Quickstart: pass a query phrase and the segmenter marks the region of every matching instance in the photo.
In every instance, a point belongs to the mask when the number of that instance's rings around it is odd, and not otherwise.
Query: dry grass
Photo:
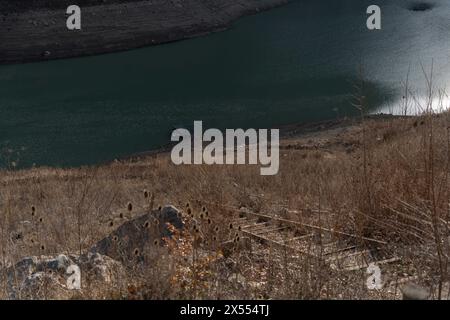
[[[299,136],[282,141],[280,171],[277,176],[260,176],[258,167],[240,166],[174,166],[166,154],[135,161],[113,163],[105,166],[74,169],[39,168],[26,170],[0,171],[0,231],[1,263],[6,266],[24,256],[82,252],[106,235],[122,222],[142,212],[143,208],[172,204],[184,209],[187,228],[161,247],[157,246],[145,253],[153,263],[144,267],[138,263],[122,286],[94,293],[86,291],[79,298],[127,298],[132,299],[201,298],[312,298],[397,298],[399,293],[386,290],[371,292],[365,288],[366,272],[340,273],[331,271],[323,262],[269,245],[254,243],[251,252],[237,249],[229,256],[223,257],[220,243],[241,237],[239,230],[230,230],[229,224],[237,217],[229,208],[244,206],[254,211],[310,223],[357,235],[389,241],[389,249],[403,259],[397,266],[396,276],[411,275],[418,277],[417,281],[432,288],[436,298],[441,297],[448,279],[449,163],[449,113],[434,114],[429,111],[418,117],[365,118],[351,126],[338,126],[334,129]],[[296,213],[287,212],[286,208],[301,210]],[[201,215],[207,209],[208,217]]]

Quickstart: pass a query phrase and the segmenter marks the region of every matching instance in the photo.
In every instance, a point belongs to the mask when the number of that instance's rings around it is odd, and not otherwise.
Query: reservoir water
[[[416,95],[424,94],[425,80],[423,70],[429,71],[433,63],[433,82],[436,88],[446,90],[450,74],[450,1],[434,0],[431,10],[411,10],[416,1],[396,0],[377,0],[382,12],[382,30],[369,31],[366,26],[366,9],[373,1],[357,0],[323,1],[319,0],[298,0],[286,6],[241,19],[229,30],[203,37],[125,52],[89,57],[28,64],[0,66],[0,146],[3,155],[13,154],[9,161],[18,153],[19,166],[28,167],[33,165],[70,166],[99,163],[123,156],[158,148],[168,143],[173,128],[192,126],[194,120],[204,120],[204,127],[233,128],[264,128],[299,122],[309,122],[355,114],[356,110],[351,104],[356,85],[363,77],[367,105],[372,112],[386,111],[401,104],[404,84],[409,69],[409,82]]]

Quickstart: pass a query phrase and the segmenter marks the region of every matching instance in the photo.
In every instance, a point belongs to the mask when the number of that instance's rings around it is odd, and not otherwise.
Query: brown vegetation
[[[24,256],[82,252],[130,218],[162,204],[173,204],[183,209],[186,228],[144,252],[133,253],[150,255],[151,265],[144,268],[138,262],[116,291],[110,289],[93,297],[124,298],[392,298],[399,296],[398,286],[387,286],[381,291],[368,291],[365,285],[367,277],[364,269],[356,272],[339,272],[331,270],[328,265],[307,255],[295,254],[285,248],[257,242],[251,243],[251,250],[236,245],[225,253],[223,242],[240,243],[244,237],[242,230],[232,225],[239,216],[239,208],[344,232],[355,236],[356,241],[371,238],[388,242],[387,249],[402,259],[385,276],[384,283],[390,283],[408,277],[432,289],[436,297],[442,297],[448,280],[449,162],[450,141],[449,136],[450,115],[446,113],[435,115],[428,113],[422,116],[364,119],[356,124],[303,135],[284,140],[281,147],[280,174],[272,177],[260,176],[257,166],[173,166],[167,153],[135,161],[113,163],[106,166],[71,169],[38,168],[26,170],[1,172],[0,209],[1,262],[4,267]],[[82,297],[89,298],[93,296],[84,290]]]

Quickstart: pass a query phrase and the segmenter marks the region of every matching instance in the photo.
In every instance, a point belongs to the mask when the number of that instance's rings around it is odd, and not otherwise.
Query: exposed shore
[[[286,150],[289,152],[308,152],[320,150],[325,150],[325,152],[352,152],[360,146],[359,140],[361,133],[361,118],[358,116],[312,122],[300,123],[293,123],[277,127],[280,131],[280,151]],[[152,161],[155,159],[169,159],[172,148],[176,143],[169,143],[159,148],[135,153],[103,162],[75,167],[71,167],[63,168],[44,165],[31,168],[23,168],[17,171],[11,171],[13,173],[19,172],[35,174],[37,172],[57,172],[58,174],[76,171],[76,172],[101,167],[134,165],[143,162]],[[397,121],[420,118],[417,116],[405,116],[386,114],[381,113],[366,116],[365,120],[382,126],[386,123],[393,121]],[[7,173],[10,171],[0,167],[0,173]]]
[[[355,141],[359,137],[351,137],[356,132],[358,132],[361,121],[360,116],[348,117],[311,122],[299,123],[293,123],[272,128],[280,130],[280,149],[313,150],[325,147],[320,143],[316,144],[306,143],[305,141],[313,140],[322,141],[326,141],[326,147],[342,149],[351,149],[352,145],[349,141]],[[175,143],[170,143],[160,148],[136,153],[119,158],[114,161],[140,161],[148,157],[156,157],[159,155],[169,154]],[[403,116],[380,113],[366,116],[366,120],[373,121],[379,123],[405,118],[415,118],[415,116]],[[106,161],[105,165],[111,163]],[[344,140],[341,136],[345,136]]]
[[[179,40],[202,35],[223,30],[229,27],[239,17],[252,14],[288,3],[289,0],[177,0],[170,1],[162,0],[115,3],[82,7],[82,31],[69,31],[66,27],[67,16],[64,9],[47,9],[27,11],[0,12],[0,64],[19,63],[98,54],[120,51]]]

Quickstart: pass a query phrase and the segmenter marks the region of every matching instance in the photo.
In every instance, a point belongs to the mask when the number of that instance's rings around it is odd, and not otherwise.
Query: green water
[[[355,110],[350,103],[355,84],[360,76],[359,67],[363,66],[363,73],[366,80],[365,91],[372,111],[384,110],[398,101],[401,85],[411,64],[410,81],[420,86],[423,81],[420,61],[427,69],[434,58],[436,83],[445,87],[450,69],[450,2],[436,1],[438,7],[426,12],[412,12],[407,9],[408,1],[377,1],[383,11],[383,29],[379,31],[367,31],[365,9],[372,2],[359,0],[325,1],[301,0],[281,8],[239,20],[230,30],[204,37],[153,47],[99,56],[20,65],[0,66],[0,147],[19,154],[19,165],[27,167],[33,165],[74,166],[103,162],[119,157],[157,148],[168,143],[172,129],[176,127],[191,127],[194,120],[204,120],[204,127],[232,128],[243,127],[263,128],[298,122],[306,122],[339,117],[354,114]]]

